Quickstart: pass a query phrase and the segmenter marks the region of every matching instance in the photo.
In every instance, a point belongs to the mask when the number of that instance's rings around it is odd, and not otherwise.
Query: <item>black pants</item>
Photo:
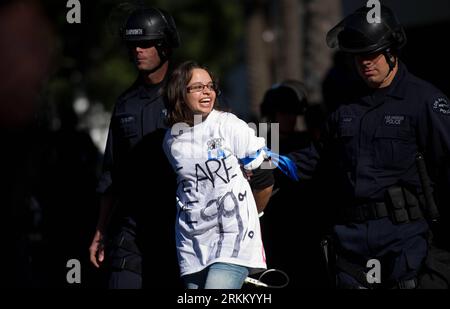
[[[382,280],[381,284],[388,284],[417,277],[427,253],[428,244],[427,239],[428,224],[423,220],[419,220],[415,222],[397,225],[392,223],[388,217],[361,223],[353,223],[342,225],[337,225],[334,230],[338,243],[337,254],[342,256],[350,262],[365,268],[367,260],[374,259],[378,259],[381,264],[381,276]],[[362,285],[349,274],[344,271],[337,271],[337,287],[346,287],[357,288]]]
[[[125,226],[120,229],[120,231],[117,236],[113,238],[112,243],[111,241],[109,256],[111,273],[108,285],[109,289],[142,289],[142,276],[141,271],[136,268],[142,269],[142,255],[139,248],[136,244],[136,234],[133,227]],[[125,240],[127,244],[126,246],[121,246]]]

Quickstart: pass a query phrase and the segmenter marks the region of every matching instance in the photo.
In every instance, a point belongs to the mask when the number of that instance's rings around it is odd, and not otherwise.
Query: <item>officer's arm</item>
[[[99,217],[95,233],[89,249],[90,256],[90,260],[93,265],[98,268],[102,263],[104,259],[104,242],[105,230],[110,217],[112,212],[113,204],[113,197],[111,193],[106,194],[102,195],[100,203],[100,210]]]
[[[111,172],[112,162],[112,147],[111,143],[112,139],[110,130],[108,137],[107,145],[105,151],[103,166],[103,172],[97,187],[97,192],[101,194],[99,212],[96,228],[89,250],[91,263],[96,267],[100,267],[104,259],[104,237],[107,226],[112,213],[114,201],[113,196]]]
[[[102,174],[97,187],[97,193],[101,194],[99,212],[96,228],[89,250],[91,263],[99,268],[104,259],[104,249],[103,244],[105,231],[112,212],[113,205],[112,182],[111,172],[113,163],[112,141],[113,139],[111,125],[110,126],[103,162]]]
[[[450,186],[450,102],[447,97],[442,94],[438,94],[429,98],[419,111],[418,118],[418,142],[419,150],[424,156],[428,174],[433,184],[433,195],[436,201],[441,218],[440,220],[442,224],[435,231],[438,239],[440,236],[449,235],[448,224],[450,219],[450,215],[448,208],[450,201],[448,190]]]
[[[299,179],[303,180],[307,180],[311,179],[323,154],[327,151],[327,147],[331,144],[330,142],[334,134],[336,121],[334,120],[338,118],[337,114],[332,114],[328,119],[323,125],[321,129],[321,136],[319,142],[312,142],[306,147],[297,150],[287,154],[287,157],[291,159],[297,166],[297,172]]]
[[[100,211],[97,225],[97,229],[104,233],[112,206],[113,201],[112,192],[112,178],[113,156],[112,144],[113,140],[113,132],[110,125],[109,133],[108,135],[107,142],[103,159],[103,163],[102,174],[99,181],[96,192],[101,195],[100,206]]]
[[[423,107],[422,111],[419,115],[418,124],[418,138],[420,151],[424,153],[425,159],[429,168],[430,176],[433,178],[442,173],[446,173],[450,174],[450,101],[445,95],[438,93],[429,98]]]
[[[103,234],[104,234],[107,227],[113,211],[114,199],[110,189],[109,191],[102,195],[100,199],[99,216],[96,227],[96,230]]]
[[[102,194],[106,192],[111,189],[112,183],[112,170],[114,161],[113,160],[113,136],[112,125],[111,123],[109,130],[104,154],[103,159],[102,172],[96,189],[97,193]]]
[[[320,158],[319,152],[315,144],[311,143],[310,145],[304,148],[295,151],[288,154],[287,156],[296,164],[297,168],[297,172],[299,179],[306,180],[311,179],[315,171]]]

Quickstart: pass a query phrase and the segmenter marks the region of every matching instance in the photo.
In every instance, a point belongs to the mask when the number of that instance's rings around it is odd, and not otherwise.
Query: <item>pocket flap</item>
[[[356,131],[354,127],[355,126],[343,126],[339,128],[339,136],[342,137],[350,137],[354,136]]]
[[[375,134],[375,138],[384,138],[395,139],[408,140],[409,136],[409,132],[404,129],[395,127],[378,127],[376,130]]]
[[[124,137],[131,137],[137,135],[138,132],[136,119],[135,115],[131,114],[126,114],[122,113],[124,114],[117,114],[115,117],[115,121],[120,131]]]

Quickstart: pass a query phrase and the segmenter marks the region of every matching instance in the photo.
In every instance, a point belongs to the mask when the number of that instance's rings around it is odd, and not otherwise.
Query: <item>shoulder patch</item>
[[[436,99],[435,100],[432,105],[432,109],[437,112],[444,115],[449,115],[450,117],[450,105],[448,101],[445,97],[440,97]]]

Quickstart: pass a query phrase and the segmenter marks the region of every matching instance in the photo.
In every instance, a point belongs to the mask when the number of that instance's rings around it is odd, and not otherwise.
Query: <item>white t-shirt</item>
[[[238,160],[254,153],[265,146],[264,138],[256,137],[254,131],[243,121],[232,114],[213,110],[204,121],[192,127],[176,125],[166,133],[164,141],[164,150],[177,175],[177,205],[176,240],[181,276],[200,271],[212,263],[219,262],[238,264],[249,268],[251,274],[267,268],[256,204],[249,184],[242,174]]]

